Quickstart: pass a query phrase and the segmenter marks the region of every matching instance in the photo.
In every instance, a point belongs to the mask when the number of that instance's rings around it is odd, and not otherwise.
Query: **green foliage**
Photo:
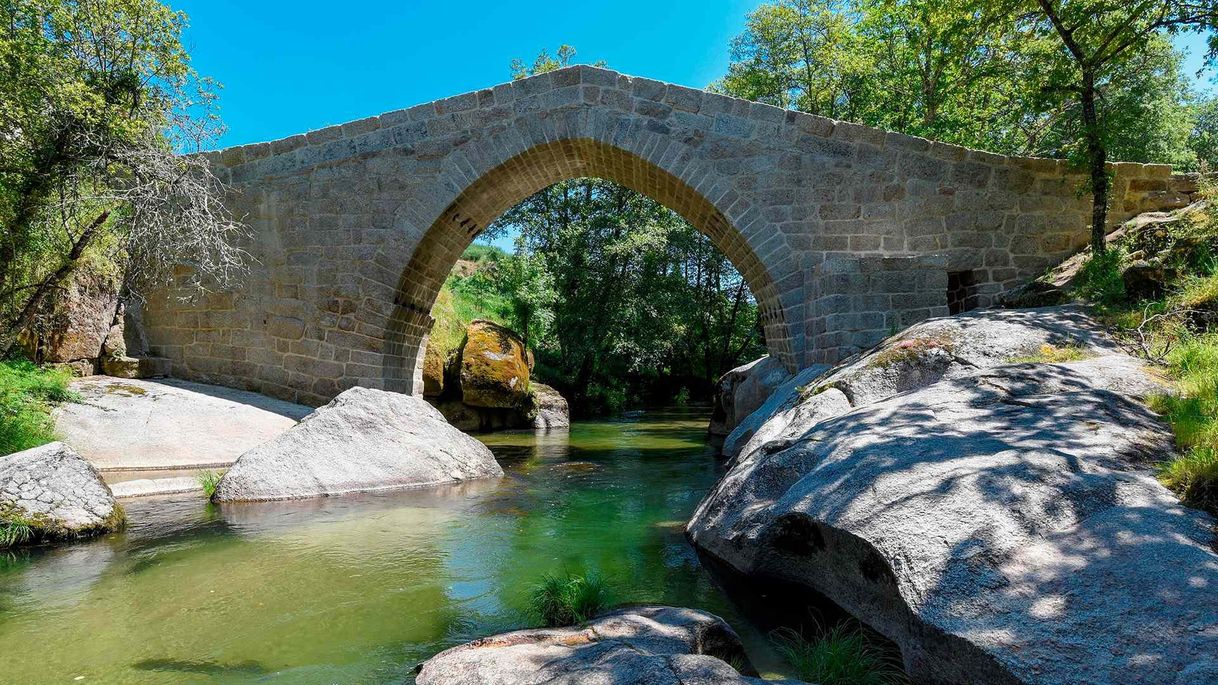
[[[558,49],[555,56],[551,56],[546,49],[542,49],[531,65],[527,65],[520,59],[513,59],[510,66],[513,80],[519,80],[527,77],[550,72],[572,65],[576,54],[575,48],[569,45],[563,44]],[[593,64],[599,67],[606,66],[602,60]]]
[[[1007,154],[1030,154],[1086,161],[1083,110],[1079,101],[1079,71],[1040,5],[1007,0],[965,0],[951,3],[897,0],[772,0],[749,13],[744,32],[732,41],[729,72],[711,89],[784,107]],[[1142,36],[1117,55],[1096,54],[1105,61],[1093,74],[1100,96],[1095,102],[1101,140],[1113,160],[1170,163],[1189,169],[1213,155],[1214,105],[1197,106],[1182,66],[1182,57],[1161,30],[1138,34],[1144,25],[1135,19],[1129,27],[1109,20],[1143,13],[1150,16],[1172,1],[1121,5],[1098,0],[1070,1],[1061,9],[1078,18],[1075,37],[1084,42],[1104,30]],[[1179,28],[1196,27],[1182,14],[1169,13],[1165,20]],[[1210,8],[1212,1],[1194,7]]]
[[[546,627],[558,627],[580,624],[592,618],[606,608],[609,602],[608,588],[602,578],[594,574],[581,575],[566,574],[562,575],[546,575],[538,585],[533,588],[530,597],[530,612]]]
[[[205,497],[209,500],[213,498],[216,492],[222,476],[219,472],[213,471],[204,471],[198,474],[198,481],[204,493]]]
[[[37,329],[60,287],[74,272],[85,268],[107,274],[122,272],[128,292],[166,283],[176,265],[191,264],[200,282],[224,284],[241,270],[244,253],[232,245],[243,232],[220,203],[220,186],[202,157],[175,153],[196,150],[222,129],[213,111],[212,83],[195,75],[180,40],[186,17],[155,0],[0,0],[0,356],[12,349],[18,332]]]
[[[708,238],[660,203],[623,186],[599,179],[576,179],[559,183],[529,197],[505,213],[487,230],[491,236],[517,231],[519,240],[516,257],[534,284],[525,288],[535,312],[542,312],[542,334],[529,336],[542,368],[554,374],[542,379],[560,389],[577,414],[613,412],[632,404],[669,401],[678,387],[687,386],[693,395],[707,396],[719,374],[762,353],[756,305],[742,277]],[[518,283],[528,280],[513,276],[509,269],[497,264],[498,283],[510,302],[505,318],[517,327],[522,326]]]
[[[1126,293],[1124,282],[1121,276],[1121,271],[1125,256],[1122,249],[1110,249],[1098,255],[1092,255],[1079,270],[1073,282],[1074,291],[1079,297],[1098,304],[1109,305],[1120,303],[1125,299]]]
[[[458,275],[456,268],[443,285],[431,312],[435,322],[429,337],[429,346],[435,346],[446,359],[462,345],[468,324],[476,319],[483,319],[511,327],[510,293],[503,292],[492,275],[484,270],[485,266],[467,276]],[[495,266],[504,254],[496,248],[485,252],[475,251],[476,255],[482,257],[479,264]]]
[[[0,550],[26,543],[34,539],[36,535],[35,527],[28,521],[19,517],[8,516],[0,520]]]
[[[554,286],[554,275],[547,269],[546,260],[542,253],[531,252],[521,245],[515,254],[498,260],[491,275],[499,292],[504,293],[510,312],[510,327],[520,334],[526,345],[530,345],[535,338],[542,337],[553,319],[553,309],[557,296]]]
[[[0,456],[45,444],[55,439],[53,422],[50,415],[51,406],[56,403],[75,400],[76,396],[68,388],[69,372],[44,369],[25,361],[11,361],[0,361]]]
[[[822,685],[894,685],[907,682],[902,670],[879,649],[872,645],[860,628],[845,622],[830,630],[819,640],[810,643],[799,632],[789,629],[779,629],[772,636],[776,649],[797,672],[800,679]]]
[[[493,245],[472,243],[463,252],[461,259],[478,263],[495,262],[507,256],[507,254],[503,249]]]
[[[1153,406],[1172,424],[1182,455],[1163,465],[1160,475],[1164,483],[1177,492],[1186,503],[1218,513],[1218,333],[1188,337],[1168,355],[1169,367],[1179,382],[1179,394],[1157,397]]]

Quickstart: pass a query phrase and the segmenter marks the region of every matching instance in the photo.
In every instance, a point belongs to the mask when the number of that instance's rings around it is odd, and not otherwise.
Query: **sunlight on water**
[[[441,649],[490,633],[528,626],[524,608],[529,586],[547,572],[595,570],[610,580],[617,602],[657,602],[703,608],[724,616],[742,633],[762,665],[772,662],[761,636],[740,618],[683,538],[683,524],[720,471],[704,440],[705,416],[669,413],[577,424],[569,434],[502,433],[483,437],[509,473],[503,480],[416,491],[282,503],[211,506],[196,498],[128,503],[129,530],[99,541],[0,555],[0,678],[6,683],[409,683],[417,664]]]

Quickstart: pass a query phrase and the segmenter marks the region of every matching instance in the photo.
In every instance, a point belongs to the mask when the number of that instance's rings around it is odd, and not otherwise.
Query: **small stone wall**
[[[831,364],[874,345],[895,332],[924,319],[947,314],[948,275],[946,258],[942,256],[833,257],[814,268],[813,294],[809,303],[808,337],[812,342],[812,363]]]

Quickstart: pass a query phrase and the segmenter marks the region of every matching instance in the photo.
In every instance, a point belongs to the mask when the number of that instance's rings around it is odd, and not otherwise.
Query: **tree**
[[[1218,98],[1212,97],[1196,104],[1194,111],[1195,121],[1189,136],[1189,147],[1195,156],[1199,167],[1212,172],[1218,164]]]
[[[1044,88],[1068,90],[1077,97],[1081,118],[1081,137],[1092,197],[1091,244],[1094,255],[1104,252],[1110,181],[1106,167],[1110,145],[1110,136],[1098,105],[1105,82],[1124,64],[1137,61],[1158,35],[1212,29],[1218,21],[1218,3],[1214,0],[1136,0],[1132,2],[1117,2],[1113,0],[1036,0],[1037,11],[1060,42],[1066,65],[1052,72]],[[1211,37],[1211,56],[1216,45]]]
[[[174,266],[190,266],[194,286],[224,285],[241,272],[245,255],[235,244],[245,232],[222,207],[222,188],[201,156],[179,152],[195,152],[220,130],[211,83],[194,73],[179,39],[185,17],[152,0],[0,0],[0,237],[0,354],[11,352],[17,333],[32,326],[68,277],[83,265],[101,263],[123,274],[125,292],[131,296],[170,280]]]
[[[730,44],[732,61],[726,76],[713,89],[743,98],[830,117],[854,118],[859,110],[858,91],[864,86],[863,75],[872,70],[857,31],[858,18],[850,3],[839,0],[780,0],[759,7],[747,16],[745,31]]]
[[[510,68],[513,80],[518,80],[539,74],[551,72],[571,65],[576,54],[575,48],[566,44],[561,44],[554,57],[550,56],[547,50],[542,49],[531,65],[527,65],[519,58],[511,60]],[[605,67],[605,62],[599,61],[592,66]]]
[[[556,298],[552,274],[547,271],[544,256],[529,251],[523,241],[519,240],[516,252],[495,262],[493,275],[499,289],[506,294],[511,311],[511,326],[519,332],[526,346],[530,344],[531,335],[542,335],[553,318],[552,308]]]

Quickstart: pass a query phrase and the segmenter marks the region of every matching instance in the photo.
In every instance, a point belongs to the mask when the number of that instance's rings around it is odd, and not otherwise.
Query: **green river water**
[[[487,634],[529,626],[525,605],[529,589],[544,573],[596,571],[608,580],[617,603],[653,602],[707,609],[733,623],[762,672],[784,675],[761,630],[741,616],[746,600],[728,598],[685,540],[682,525],[722,471],[705,439],[705,415],[668,412],[577,424],[567,433],[502,433],[483,436],[507,472],[505,479],[437,489],[283,503],[211,506],[198,497],[127,503],[129,526],[125,532],[89,542],[0,554],[0,683],[70,683],[412,683],[415,665],[442,649]]]

